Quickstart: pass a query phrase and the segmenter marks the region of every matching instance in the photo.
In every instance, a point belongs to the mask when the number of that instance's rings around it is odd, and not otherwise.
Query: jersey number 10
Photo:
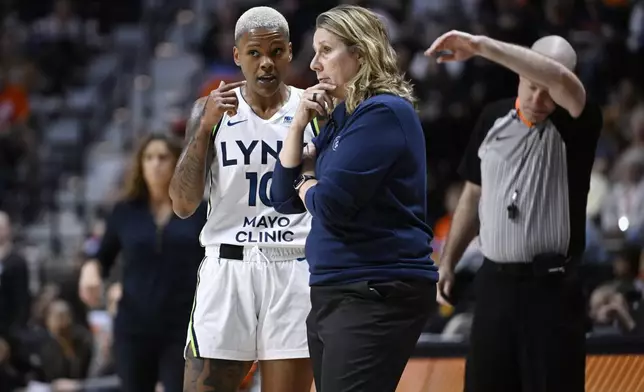
[[[258,181],[258,172],[246,172],[246,177],[249,181],[249,193],[248,206],[256,206],[258,194],[261,203],[270,208],[272,205],[268,195],[269,183],[273,176],[273,172],[269,171],[262,175]]]

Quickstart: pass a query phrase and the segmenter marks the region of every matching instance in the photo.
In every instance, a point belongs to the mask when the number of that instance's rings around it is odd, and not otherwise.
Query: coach
[[[576,268],[585,246],[585,210],[591,170],[602,121],[598,107],[586,103],[585,89],[573,72],[577,57],[571,45],[561,37],[549,36],[538,40],[530,50],[484,37],[453,31],[442,36],[427,50],[426,55],[440,54],[438,61],[461,61],[477,55],[505,66],[519,75],[518,97],[489,104],[483,111],[473,132],[459,171],[466,181],[440,262],[437,300],[447,303],[454,280],[454,268],[467,245],[479,231],[480,245],[485,258],[475,281],[476,301],[466,373],[466,391],[487,392],[519,391],[552,392],[575,392],[585,390],[585,305]]]
[[[301,213],[308,210],[313,217],[311,230],[306,242],[306,256],[309,263],[312,308],[307,321],[308,340],[317,392],[394,392],[427,318],[434,299],[437,270],[430,258],[431,231],[426,223],[426,162],[423,130],[413,106],[412,88],[396,67],[396,59],[382,21],[371,11],[356,6],[339,6],[320,15],[317,19],[313,43],[315,54],[311,66],[321,83],[305,91],[276,165],[271,190],[271,199],[276,210],[283,213]],[[326,114],[327,109],[332,111],[330,121],[308,147],[303,160],[303,130],[315,113]]]

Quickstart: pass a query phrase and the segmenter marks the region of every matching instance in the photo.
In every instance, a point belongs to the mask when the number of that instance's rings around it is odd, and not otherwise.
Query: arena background
[[[95,253],[104,227],[103,216],[116,199],[130,152],[140,137],[149,132],[166,132],[181,137],[187,113],[193,101],[223,81],[240,80],[239,71],[231,61],[235,19],[247,8],[261,3],[255,0],[111,0],[46,0],[32,1],[0,0],[0,209],[10,214],[15,235],[14,245],[29,268],[29,298],[8,307],[0,285],[0,324],[10,310],[28,315],[23,339],[30,343],[13,347],[0,335],[0,392],[14,390],[16,379],[29,383],[28,391],[119,391],[111,360],[111,320],[118,303],[118,270],[111,279],[105,308],[88,312],[80,303],[76,291],[79,265]],[[644,102],[642,96],[644,61],[644,2],[621,0],[357,0],[351,2],[373,8],[385,19],[402,68],[414,83],[427,140],[430,211],[437,261],[460,189],[456,168],[478,113],[487,101],[515,95],[517,76],[484,60],[438,65],[421,54],[440,33],[459,29],[527,46],[542,35],[561,34],[579,51],[577,72],[586,87],[590,99],[603,105],[604,125],[592,177],[588,208],[588,246],[582,269],[588,301],[588,391],[617,392],[644,391],[644,252]],[[482,258],[473,242],[458,268],[457,307],[434,309],[414,359],[408,364],[399,391],[460,391],[473,298],[470,284]],[[49,339],[43,323],[50,302],[59,298],[72,306],[72,327],[86,338],[92,354],[88,372],[55,379],[44,377],[44,366],[64,358],[42,359],[40,349]],[[289,19],[295,56],[288,83],[305,88],[316,81],[309,68],[312,27],[317,14],[339,3],[329,0],[283,0],[260,2],[277,8]],[[9,224],[1,221],[0,234]],[[250,382],[248,389],[259,390]]]

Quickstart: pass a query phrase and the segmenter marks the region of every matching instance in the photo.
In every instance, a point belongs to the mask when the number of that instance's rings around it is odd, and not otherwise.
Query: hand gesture
[[[219,122],[225,113],[229,114],[229,116],[233,116],[237,113],[238,101],[236,94],[233,89],[242,86],[247,82],[243,81],[240,81],[228,84],[221,80],[219,87],[210,93],[206,100],[201,118],[201,122],[202,128],[206,128],[210,130]]]
[[[294,117],[294,122],[303,127],[311,121],[317,115],[325,117],[333,107],[333,99],[328,93],[336,88],[336,86],[326,83],[320,83],[305,90],[303,94],[298,108]]]
[[[82,267],[79,282],[79,296],[83,303],[90,308],[95,308],[100,306],[102,302],[103,282],[100,271],[94,262],[88,262]]]
[[[480,37],[454,30],[442,35],[433,42],[429,49],[424,52],[425,56],[431,56],[436,55],[440,56],[437,60],[439,63],[451,61],[464,61],[478,53],[480,42]]]
[[[450,297],[451,293],[454,283],[455,279],[454,272],[451,268],[440,266],[439,269],[439,280],[437,284],[436,300],[439,304],[447,306],[451,306],[454,305],[450,303]]]

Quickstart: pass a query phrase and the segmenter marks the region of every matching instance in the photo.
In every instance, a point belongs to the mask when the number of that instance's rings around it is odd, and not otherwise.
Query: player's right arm
[[[214,158],[214,154],[210,152],[211,136],[214,128],[220,121],[226,111],[232,114],[236,113],[238,103],[234,89],[246,83],[242,81],[229,84],[222,82],[218,88],[210,93],[208,97],[198,99],[193,106],[190,117],[187,123],[185,136],[187,143],[179,159],[170,184],[169,192],[175,214],[184,219],[190,217],[197,209],[203,198],[205,188],[207,172]]]

